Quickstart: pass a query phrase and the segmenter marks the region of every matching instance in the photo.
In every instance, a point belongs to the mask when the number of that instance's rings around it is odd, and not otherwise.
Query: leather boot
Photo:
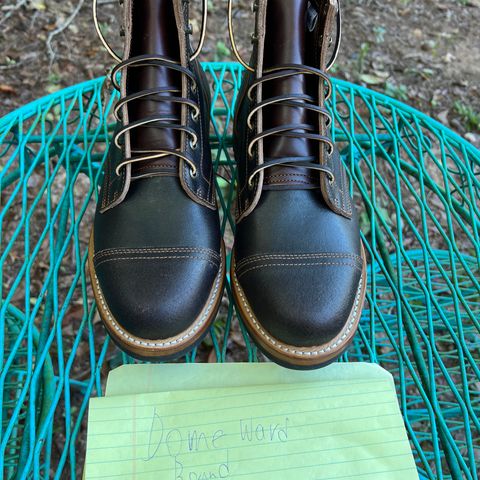
[[[123,61],[114,68],[111,80],[115,83],[121,72],[121,83],[116,85],[122,95],[116,107],[119,123],[109,150],[90,243],[89,266],[94,292],[101,318],[114,341],[125,351],[134,357],[150,360],[168,360],[184,354],[202,339],[215,316],[221,302],[225,271],[225,255],[221,237],[209,140],[209,88],[198,61],[192,59],[188,5],[184,0],[124,0],[125,46]]]
[[[323,366],[337,358],[349,345],[357,328],[365,295],[366,275],[365,255],[360,238],[357,216],[349,191],[349,182],[338,150],[332,140],[330,128],[333,120],[325,105],[332,91],[327,72],[338,50],[338,42],[331,41],[340,15],[338,0],[257,0],[255,44],[253,53],[236,106],[236,121],[234,129],[235,151],[238,167],[238,189],[237,222],[231,274],[233,291],[239,312],[253,340],[268,357],[287,367],[305,369]],[[332,42],[335,47],[330,55],[329,46]]]

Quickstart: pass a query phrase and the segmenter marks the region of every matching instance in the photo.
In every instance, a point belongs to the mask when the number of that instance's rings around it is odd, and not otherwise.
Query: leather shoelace
[[[332,93],[332,83],[327,73],[335,62],[339,52],[342,33],[342,20],[340,0],[338,0],[338,9],[336,17],[337,33],[332,55],[327,63],[324,71],[310,66],[293,64],[283,65],[264,70],[264,75],[253,82],[248,92],[248,96],[252,100],[252,91],[265,82],[272,80],[286,78],[296,75],[308,74],[317,76],[320,80],[327,83],[328,90],[324,100],[328,101]],[[317,141],[329,145],[328,154],[333,153],[334,146],[332,140],[328,137],[314,133],[319,130],[307,124],[288,124],[266,130],[255,136],[248,146],[248,155],[253,157],[253,147],[261,140],[271,136],[280,135]],[[327,128],[332,124],[332,118],[327,109],[316,105],[314,97],[304,94],[286,94],[261,101],[250,113],[247,120],[248,127],[253,130],[252,118],[265,107],[274,104],[290,107],[304,108],[325,116],[327,120]],[[333,172],[328,167],[318,164],[318,158],[311,156],[296,157],[270,158],[264,159],[264,163],[254,168],[248,180],[249,186],[253,186],[253,179],[260,172],[271,167],[280,165],[302,167],[324,172],[328,175],[329,183],[334,183],[335,179]],[[254,68],[244,61],[240,54],[236,44],[233,26],[233,0],[228,0],[228,29],[233,52],[237,59],[245,69],[251,72],[256,72]],[[253,1],[253,11],[257,11],[259,2]],[[256,42],[257,38],[253,33],[252,40]]]
[[[332,154],[334,147],[332,140],[326,136],[315,133],[318,129],[308,124],[287,124],[268,129],[254,136],[248,146],[247,152],[249,156],[253,156],[253,149],[259,141],[272,136],[281,136],[317,141],[328,146],[328,155]],[[252,118],[264,108],[271,105],[302,108],[326,117],[327,127],[332,124],[332,117],[325,107],[318,106],[312,96],[304,94],[285,94],[263,100],[254,107],[247,118],[247,126],[253,130]],[[266,69],[263,76],[254,81],[247,92],[248,98],[252,100],[252,92],[258,87],[267,81],[282,79],[297,75],[315,75],[322,81],[327,82],[328,90],[325,97],[325,102],[330,98],[332,90],[332,83],[327,74],[321,70],[310,66],[293,64],[286,64]],[[263,163],[254,168],[248,180],[249,185],[252,186],[254,177],[262,171],[275,166],[302,167],[326,173],[331,184],[335,181],[334,174],[330,168],[320,164],[315,156],[293,156],[289,157],[265,158]]]
[[[166,86],[139,91],[121,98],[117,103],[114,110],[115,118],[120,121],[120,110],[130,102],[147,97],[151,100],[161,102],[171,102],[178,103],[188,106],[191,110],[191,117],[195,121],[199,118],[200,109],[196,102],[180,96],[181,92],[178,88]],[[114,137],[114,142],[118,149],[122,149],[121,138],[136,128],[150,126],[160,129],[168,129],[180,131],[190,136],[190,146],[194,151],[198,145],[198,136],[192,128],[181,124],[181,119],[167,115],[158,114],[149,116],[139,120],[124,124]],[[120,92],[121,88],[116,78],[118,73],[126,68],[145,67],[164,67],[172,69],[186,76],[190,80],[193,92],[197,87],[196,80],[191,71],[184,67],[179,63],[158,55],[151,55],[147,54],[133,57],[121,62],[114,67],[111,74],[112,83],[115,89]],[[197,168],[193,160],[179,149],[162,148],[157,150],[131,150],[132,156],[123,160],[115,169],[118,176],[121,168],[136,162],[156,159],[172,155],[185,161],[190,167],[190,176],[195,177],[197,173]]]

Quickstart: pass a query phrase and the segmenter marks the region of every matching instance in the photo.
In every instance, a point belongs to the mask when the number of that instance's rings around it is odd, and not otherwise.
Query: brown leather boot
[[[349,192],[349,182],[338,151],[332,141],[330,129],[332,118],[325,104],[331,94],[331,84],[326,72],[336,56],[339,40],[335,43],[331,39],[340,14],[337,0],[256,0],[255,46],[251,62],[244,77],[236,108],[236,120],[234,129],[235,151],[238,167],[238,199],[237,224],[231,274],[232,286],[239,312],[251,336],[265,354],[280,364],[295,368],[315,368],[329,363],[345,351],[357,329],[365,294],[366,274],[365,256],[360,239],[358,220]],[[329,52],[330,42],[335,45],[331,59]]]
[[[210,107],[209,86],[190,46],[188,13],[188,2],[181,0],[124,0],[125,48],[123,61],[115,67],[112,77],[115,83],[117,73],[121,71],[121,98],[116,107],[119,118],[118,127],[109,151],[89,249],[89,268],[100,315],[113,340],[130,355],[149,360],[167,360],[184,354],[201,340],[215,317],[222,298],[225,270],[225,254],[221,238],[209,141]]]

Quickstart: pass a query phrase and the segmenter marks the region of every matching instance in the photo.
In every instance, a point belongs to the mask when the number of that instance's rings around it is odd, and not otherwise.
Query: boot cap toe
[[[101,291],[109,310],[120,328],[127,334],[146,340],[160,340],[174,337],[192,327],[196,321],[201,323],[201,316],[208,306],[210,294],[218,279],[221,262],[219,254],[208,249],[191,248],[169,249],[145,248],[147,249],[129,249],[96,253],[94,262],[95,271]]]
[[[297,347],[312,347],[324,345],[339,335],[350,320],[354,318],[353,312],[362,276],[363,263],[361,258],[352,254],[320,254],[280,255],[264,255],[244,260],[236,269],[236,277],[245,295],[245,300],[260,329],[274,341]]]

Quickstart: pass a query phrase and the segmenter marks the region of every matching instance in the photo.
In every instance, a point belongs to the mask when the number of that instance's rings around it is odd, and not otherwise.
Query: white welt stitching
[[[100,301],[109,320],[117,332],[121,335],[128,341],[133,344],[148,347],[169,347],[179,343],[194,335],[204,324],[215,300],[219,287],[223,272],[223,261],[220,270],[216,280],[214,289],[209,303],[203,315],[192,327],[188,332],[181,337],[169,341],[161,342],[148,342],[135,339],[119,326],[110,312],[103,296],[98,279],[97,275],[94,273],[96,288]]]
[[[313,356],[329,352],[344,342],[352,330],[358,316],[360,299],[363,282],[363,273],[361,277],[355,298],[353,314],[350,319],[343,334],[336,342],[328,344],[324,348],[317,350],[298,350],[289,347],[282,344],[266,333],[257,321],[252,312],[243,294],[235,273],[233,279],[237,288],[237,292],[240,296],[243,304],[253,324],[258,331],[266,340],[277,348],[291,354],[302,356]]]

